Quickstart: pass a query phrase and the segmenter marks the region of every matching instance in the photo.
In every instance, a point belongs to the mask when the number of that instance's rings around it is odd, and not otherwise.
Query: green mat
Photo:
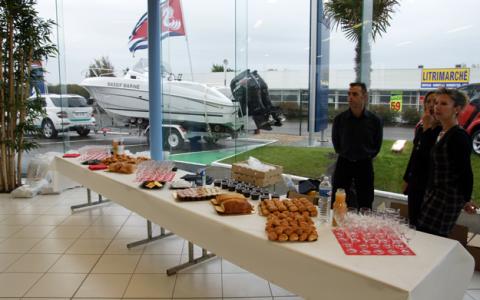
[[[265,144],[260,144],[241,146],[234,148],[223,149],[206,151],[195,152],[175,154],[170,155],[169,159],[174,161],[178,161],[198,164],[207,165],[211,165],[213,162],[224,159],[228,157],[260,147],[267,145]]]

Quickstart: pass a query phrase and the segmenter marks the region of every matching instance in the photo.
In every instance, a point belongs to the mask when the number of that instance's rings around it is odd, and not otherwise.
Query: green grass
[[[312,178],[319,178],[322,174],[326,173],[327,167],[334,162],[334,148],[276,146],[272,145],[255,149],[230,158],[222,161],[229,164],[248,159],[249,155],[255,157],[264,162],[283,166],[284,172],[285,173]],[[383,141],[382,150],[374,161],[375,175],[375,188],[380,190],[401,193],[402,178],[412,149],[412,143],[408,142],[403,152],[399,154],[390,151],[393,141]],[[474,190],[473,195],[475,200],[480,204],[480,183],[480,156],[472,154],[472,167],[474,175]]]

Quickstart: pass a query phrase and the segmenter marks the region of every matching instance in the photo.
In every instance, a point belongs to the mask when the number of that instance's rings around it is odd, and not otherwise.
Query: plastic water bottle
[[[331,198],[332,186],[331,184],[328,176],[324,176],[319,186],[319,198],[318,203],[319,215],[319,219],[320,223],[329,223],[330,221],[330,216]]]

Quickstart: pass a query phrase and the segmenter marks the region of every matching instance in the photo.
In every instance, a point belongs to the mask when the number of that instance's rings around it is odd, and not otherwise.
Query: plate
[[[145,189],[149,190],[160,189],[165,185],[165,182],[159,181],[144,181],[140,186]]]

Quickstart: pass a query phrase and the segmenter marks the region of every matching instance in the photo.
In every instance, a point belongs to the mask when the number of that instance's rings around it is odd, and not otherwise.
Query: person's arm
[[[473,189],[473,174],[471,166],[471,160],[470,156],[472,151],[472,146],[470,137],[466,133],[465,131],[461,130],[452,135],[448,146],[448,150],[450,154],[450,158],[453,166],[459,173],[456,178],[461,186],[461,190],[464,196],[465,202],[469,202],[470,201]]]
[[[332,127],[332,142],[336,153],[339,153],[341,148],[340,143],[340,139],[341,139],[339,135],[340,135],[339,125],[340,121],[339,122],[340,116],[341,115],[337,115],[334,119]]]
[[[404,182],[408,185],[411,171],[413,160],[413,158],[416,154],[416,146],[420,137],[422,132],[421,127],[422,126],[418,126],[415,130],[415,134],[414,138],[413,143],[411,154],[403,177]],[[407,187],[408,186],[405,186],[404,191],[404,193]]]
[[[377,156],[381,149],[382,144],[383,140],[383,123],[381,119],[377,117],[376,118],[376,126],[374,134],[374,138],[375,152],[372,157],[373,158]]]

